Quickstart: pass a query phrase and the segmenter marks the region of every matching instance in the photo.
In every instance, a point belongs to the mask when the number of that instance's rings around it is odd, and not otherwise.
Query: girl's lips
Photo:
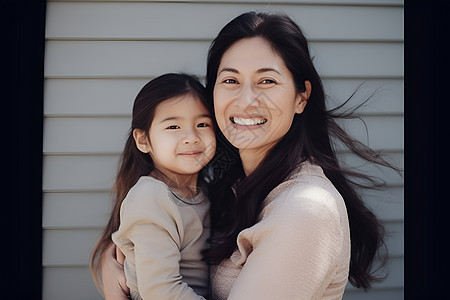
[[[232,123],[237,125],[248,126],[261,125],[267,122],[267,119],[263,117],[241,117],[233,116],[235,117],[230,117],[230,119]]]
[[[178,154],[178,155],[190,157],[191,156],[193,157],[201,154],[203,152],[201,151],[189,151],[185,152],[182,152]]]

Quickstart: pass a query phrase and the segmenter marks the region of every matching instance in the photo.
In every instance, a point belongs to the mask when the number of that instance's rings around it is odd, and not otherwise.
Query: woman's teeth
[[[267,119],[265,118],[248,118],[234,117],[230,117],[231,121],[235,124],[242,125],[258,125],[263,124],[267,122]]]

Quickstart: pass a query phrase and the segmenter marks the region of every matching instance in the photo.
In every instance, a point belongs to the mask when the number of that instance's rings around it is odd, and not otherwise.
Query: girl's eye
[[[208,127],[211,126],[207,123],[200,123],[196,126],[199,127]]]
[[[170,126],[169,126],[165,129],[177,129],[181,128],[177,125],[172,125]]]

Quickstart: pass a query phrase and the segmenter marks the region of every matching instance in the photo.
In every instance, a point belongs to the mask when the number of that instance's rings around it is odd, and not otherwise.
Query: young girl
[[[115,206],[107,226],[93,253],[91,260],[91,268],[95,282],[99,287],[97,275],[99,271],[98,256],[112,240],[125,255],[125,274],[132,299],[204,299],[208,291],[208,267],[202,260],[201,252],[209,235],[209,202],[205,194],[203,181],[199,173],[214,156],[216,145],[215,134],[210,110],[204,95],[204,88],[195,77],[183,74],[165,74],[151,81],[144,86],[137,96],[134,103],[131,129],[122,157],[114,188]]]

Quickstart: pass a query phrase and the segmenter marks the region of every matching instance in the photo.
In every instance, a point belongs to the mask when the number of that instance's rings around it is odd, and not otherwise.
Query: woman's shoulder
[[[288,179],[280,184],[269,194],[265,200],[265,207],[266,213],[275,209],[278,211],[285,211],[312,216],[316,215],[319,216],[331,217],[333,216],[339,219],[341,214],[345,209],[345,205],[342,197],[329,179],[325,176],[321,167],[312,163],[307,161],[302,163],[291,175]]]
[[[331,183],[325,175],[322,168],[318,165],[309,161],[304,161],[293,171],[289,177],[285,182],[310,182],[319,181],[323,183]]]
[[[300,164],[291,174],[286,180],[281,183],[270,192],[266,198],[266,202],[270,202],[280,194],[280,193],[291,192],[295,191],[297,193],[307,193],[314,189],[318,191],[321,190],[325,192],[327,191],[333,194],[337,193],[339,198],[340,195],[332,183],[325,175],[321,167],[308,161],[305,161]]]

